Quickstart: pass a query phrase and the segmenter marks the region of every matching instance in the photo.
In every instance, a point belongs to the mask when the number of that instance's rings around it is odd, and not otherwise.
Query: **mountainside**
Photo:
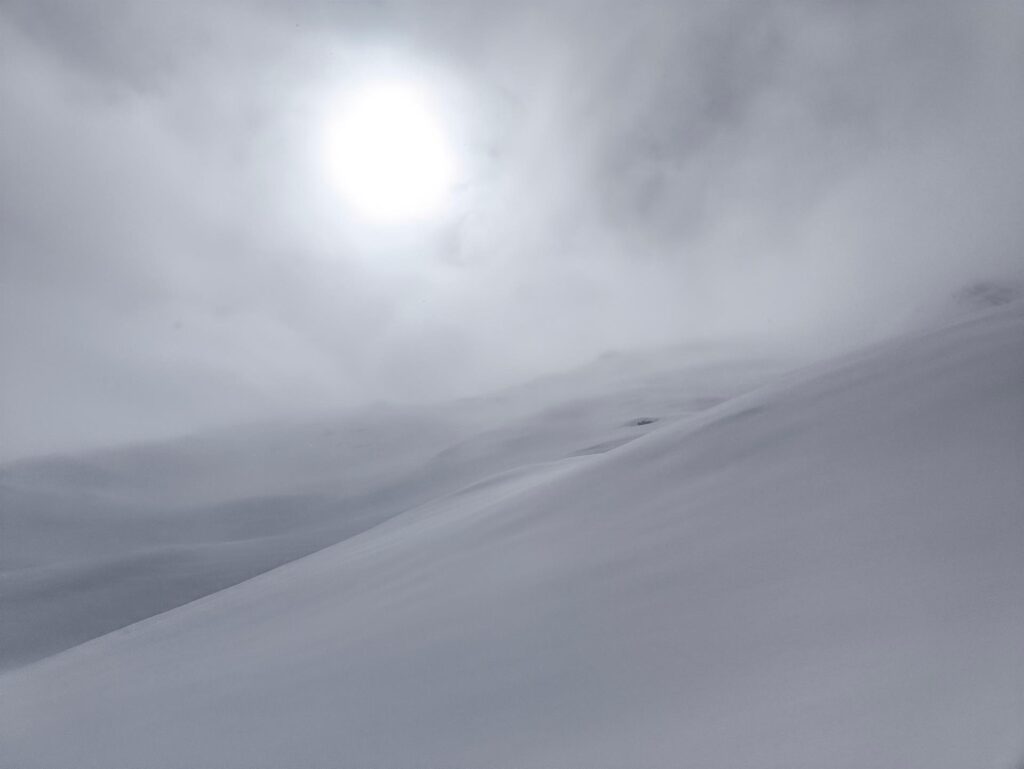
[[[14,668],[221,589],[352,536],[437,497],[525,465],[609,450],[756,386],[779,370],[780,363],[754,359],[740,350],[725,355],[696,347],[607,357],[590,366],[487,397],[431,406],[382,406],[314,419],[258,425],[151,445],[13,463],[0,468],[0,670]]]
[[[1024,310],[1017,303],[929,333],[909,337],[789,376],[781,382],[688,415],[679,406],[674,423],[641,438],[634,400],[620,401],[622,436],[566,426],[549,413],[535,419],[549,433],[487,469],[479,466],[338,544],[186,605],[0,676],[0,765],[15,767],[201,767],[652,766],[892,769],[1012,766],[1024,749]],[[472,444],[430,457],[424,474],[432,478],[445,461],[481,461],[487,440],[477,434]],[[30,475],[22,468],[15,480],[25,489]]]

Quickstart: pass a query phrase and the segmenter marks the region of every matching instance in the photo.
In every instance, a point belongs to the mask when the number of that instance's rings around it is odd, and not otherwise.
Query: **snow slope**
[[[172,611],[0,676],[0,748],[4,767],[37,767],[556,767],[845,768],[1011,767],[1024,748],[1024,312],[1016,304],[950,327],[885,345],[730,401],[618,448],[520,467],[407,511],[339,544]]]
[[[237,583],[269,569],[345,539],[434,498],[523,465],[608,450],[755,386],[779,369],[779,364],[753,359],[741,349],[725,354],[689,347],[659,353],[609,356],[591,366],[488,397],[427,407],[384,406],[305,421],[259,425],[154,445],[17,463],[0,468],[0,670],[24,664]]]

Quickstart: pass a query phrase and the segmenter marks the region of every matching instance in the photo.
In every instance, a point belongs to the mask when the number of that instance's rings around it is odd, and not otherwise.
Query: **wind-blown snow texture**
[[[611,767],[634,766],[920,769],[1011,766],[1019,757],[1024,728],[1024,314],[1019,304],[791,376],[784,382],[723,403],[622,445],[529,459],[459,491],[437,488],[432,500],[354,535],[339,544],[187,605],[0,676],[0,739],[5,767],[36,767]],[[39,470],[21,467],[20,484]]]

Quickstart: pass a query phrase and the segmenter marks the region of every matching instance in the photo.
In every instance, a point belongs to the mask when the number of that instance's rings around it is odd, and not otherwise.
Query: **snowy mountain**
[[[223,588],[347,538],[432,499],[526,465],[609,450],[753,387],[779,371],[780,363],[756,359],[741,349],[728,354],[689,347],[646,354],[610,355],[592,365],[485,398],[427,407],[384,406],[297,422],[265,424],[159,444],[17,463],[0,468],[0,593],[7,621],[0,622],[0,671],[38,659]]]
[[[17,642],[0,681],[0,765],[15,767],[230,767],[621,766],[873,768],[1012,767],[1024,749],[1024,308],[1013,304],[764,383],[771,368],[717,362],[687,369],[668,361],[643,367],[610,359],[602,369],[443,410],[362,414],[334,424],[277,427],[128,452],[14,465],[3,470],[6,545],[4,638]],[[26,665],[41,638],[59,631],[63,652]],[[77,608],[86,617],[103,614],[84,634],[58,617]],[[84,643],[83,639],[198,596],[204,597]]]

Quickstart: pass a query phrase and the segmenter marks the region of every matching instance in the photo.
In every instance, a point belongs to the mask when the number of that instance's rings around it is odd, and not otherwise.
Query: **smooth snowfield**
[[[344,540],[425,502],[527,465],[607,451],[756,386],[777,371],[780,364],[752,359],[740,349],[728,354],[693,347],[652,354],[611,355],[590,366],[487,397],[433,406],[377,407],[295,423],[266,424],[158,444],[16,463],[0,470],[0,670],[14,668],[237,583],[289,561]]]
[[[0,746],[5,767],[46,767],[623,767],[923,769],[1014,766],[1024,739],[1024,318],[1018,304],[938,331],[891,343],[735,399],[617,448],[518,468],[400,514],[342,543],[190,604],[0,676]]]

